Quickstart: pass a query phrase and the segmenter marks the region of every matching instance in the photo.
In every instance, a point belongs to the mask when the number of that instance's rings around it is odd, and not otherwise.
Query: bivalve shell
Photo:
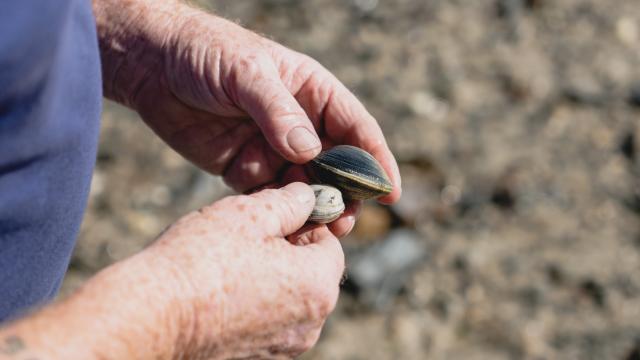
[[[321,153],[310,162],[311,177],[318,182],[336,187],[341,190],[344,196],[349,199],[362,200],[379,197],[391,193],[393,187],[386,173],[376,159],[367,152],[357,147],[346,145],[339,145]]]
[[[332,186],[312,184],[314,185],[310,185],[314,192],[316,198],[316,202],[312,212],[309,218],[309,221],[323,224],[331,222],[339,217],[345,211],[345,205],[340,191]]]

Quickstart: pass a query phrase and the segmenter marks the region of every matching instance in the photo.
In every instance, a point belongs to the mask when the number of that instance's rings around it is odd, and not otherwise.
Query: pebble
[[[638,42],[640,42],[640,32],[638,28],[637,22],[633,19],[628,17],[621,17],[616,23],[616,34],[619,40],[624,44],[630,46],[637,46]]]
[[[455,185],[448,185],[444,187],[440,194],[441,201],[446,205],[451,206],[456,204],[460,201],[461,197],[461,191],[459,187]]]
[[[361,11],[365,13],[371,12],[371,11],[375,10],[378,5],[378,0],[353,0],[353,4]]]
[[[445,120],[449,110],[448,104],[442,100],[436,98],[425,92],[416,92],[409,98],[409,105],[412,111],[417,115],[423,116],[434,122],[441,122]]]
[[[640,82],[634,84],[630,90],[628,101],[629,104],[635,107],[640,107]]]
[[[351,256],[348,262],[348,278],[360,291],[360,301],[379,309],[386,308],[407,282],[418,264],[424,261],[427,252],[420,235],[409,229],[399,229],[393,231],[381,242]]]
[[[105,189],[105,178],[104,174],[100,171],[99,170],[95,170],[93,175],[92,177],[90,191],[90,198],[94,198],[99,196],[102,195]]]
[[[362,209],[358,220],[352,233],[359,243],[364,242],[368,242],[381,237],[388,232],[391,225],[391,217],[388,210],[377,204],[365,203]]]

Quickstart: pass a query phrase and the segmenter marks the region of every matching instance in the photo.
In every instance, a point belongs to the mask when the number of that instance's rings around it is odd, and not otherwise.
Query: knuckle
[[[286,219],[286,220],[293,221],[300,217],[301,212],[297,204],[299,204],[297,199],[291,194],[287,193],[283,200],[280,204],[281,209],[280,210]]]
[[[315,346],[318,341],[320,334],[319,330],[314,332],[312,332],[308,333],[301,345],[301,352],[305,352],[309,350]]]
[[[329,286],[324,282],[318,282],[320,283],[307,289],[307,311],[310,319],[317,321],[322,321],[333,311],[336,305],[338,289],[334,289],[333,286]]]
[[[269,210],[269,206],[267,205],[273,205],[271,204],[276,203],[276,201],[278,194],[278,190],[274,189],[264,189],[260,191],[255,193],[256,194],[249,195],[251,198],[256,199],[258,203],[262,205],[267,207],[268,211]]]
[[[266,99],[266,110],[272,118],[283,120],[297,120],[306,117],[306,113],[302,109],[293,99],[286,89],[282,87],[283,91],[277,92],[274,91],[273,95]],[[292,126],[291,121],[284,121],[281,125],[288,128]],[[272,87],[276,88],[281,87],[279,84],[274,83]]]
[[[310,329],[300,328],[290,328],[280,335],[275,345],[271,346],[269,349],[270,354],[279,356],[284,355],[296,357],[309,350],[316,344],[319,338],[320,332],[319,328],[314,327]]]
[[[281,196],[283,200],[283,203],[285,203],[290,211],[294,212],[293,204],[297,203],[298,200],[294,194],[288,191],[282,190],[277,190],[278,192]]]
[[[299,356],[313,348],[316,344],[319,338],[319,331],[310,331],[303,334],[296,339],[295,343],[290,343],[288,347],[288,355],[295,357]]]
[[[262,73],[266,70],[269,63],[269,57],[265,54],[260,51],[255,53],[239,55],[235,60],[234,63],[237,74],[241,76],[256,77],[261,77]]]
[[[254,194],[250,196],[257,200],[252,202],[252,209],[258,209],[261,214],[261,217],[264,221],[263,225],[266,231],[270,233],[277,231],[278,227],[290,219],[293,213],[293,210],[290,204],[292,202],[286,197],[290,195],[283,191],[276,189],[266,189]]]
[[[287,344],[287,353],[293,356],[297,356],[305,352],[311,348],[307,346],[307,335],[303,334],[298,331],[294,331],[295,334],[289,336]]]
[[[335,308],[337,302],[339,290],[337,286],[333,287],[330,287],[324,290],[321,295],[322,295],[319,300],[318,309],[319,313],[322,318],[326,318]]]
[[[301,54],[300,52],[301,62],[303,64],[314,71],[324,71],[326,70],[322,64],[314,58],[306,54]]]

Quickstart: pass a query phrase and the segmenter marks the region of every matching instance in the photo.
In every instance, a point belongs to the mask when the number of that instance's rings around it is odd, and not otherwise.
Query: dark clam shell
[[[389,179],[379,163],[367,152],[357,147],[346,145],[339,145],[321,153],[314,159],[310,163],[311,175],[315,181],[325,184],[331,185],[340,189],[346,198],[357,200],[364,200],[381,196],[388,194],[394,189]]]

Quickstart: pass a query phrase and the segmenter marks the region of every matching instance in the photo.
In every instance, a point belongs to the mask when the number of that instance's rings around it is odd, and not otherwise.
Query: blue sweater
[[[90,0],[22,0],[3,2],[0,11],[0,322],[18,316],[34,306],[46,302],[55,296],[68,265],[85,208],[96,155],[101,101],[101,83],[99,55],[95,25]]]

